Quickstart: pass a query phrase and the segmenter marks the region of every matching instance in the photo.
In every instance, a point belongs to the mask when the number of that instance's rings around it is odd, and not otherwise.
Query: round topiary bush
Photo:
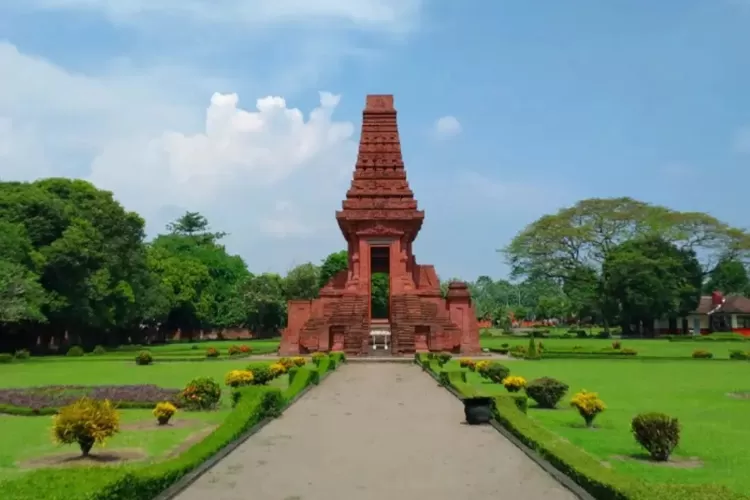
[[[84,351],[82,347],[76,345],[76,346],[69,347],[71,348],[67,351],[67,356],[76,357],[84,356]]]
[[[314,352],[311,357],[312,361],[316,366],[320,364],[322,360],[326,357],[326,354],[321,352]]]
[[[221,387],[213,378],[207,377],[200,377],[192,380],[178,396],[179,401],[181,406],[189,410],[207,410],[214,409],[219,403],[221,396]]]
[[[692,357],[696,359],[709,359],[713,358],[713,354],[710,352],[705,350],[699,349],[697,350],[696,350],[692,353]]]
[[[54,418],[53,431],[54,440],[59,443],[66,444],[78,443],[83,456],[87,456],[95,443],[103,444],[107,439],[119,431],[119,415],[114,406],[107,400],[103,401],[86,398],[82,399],[60,409],[58,413]]]
[[[252,372],[253,376],[252,385],[264,385],[271,381],[274,377],[274,373],[269,366],[263,365],[258,365],[256,366],[249,366],[247,369]]]
[[[680,437],[680,426],[678,420],[662,413],[654,413],[643,413],[634,417],[631,423],[631,429],[637,442],[647,450],[652,459],[659,461],[667,461],[675,447],[678,445]]]
[[[14,358],[13,355],[6,353],[0,353],[0,364],[8,364],[12,362]]]
[[[490,362],[489,364],[483,372],[482,376],[490,380],[495,383],[502,383],[503,380],[508,377],[510,373],[510,369],[503,365],[497,362]]]
[[[525,390],[528,397],[532,399],[542,408],[553,409],[565,395],[570,387],[566,384],[551,377],[542,377],[532,381],[526,386]]]
[[[96,355],[101,355],[106,353],[107,352],[105,348],[103,346],[99,345],[98,345],[93,349],[92,353]]]
[[[144,350],[137,353],[135,360],[137,365],[149,365],[153,363],[153,357],[150,351]]]
[[[220,356],[219,352],[216,348],[210,347],[206,350],[206,357],[209,358],[216,358]]]
[[[235,345],[231,345],[228,349],[227,353],[228,353],[229,356],[234,356],[242,354],[242,352],[239,346]]]
[[[252,384],[254,377],[252,372],[248,370],[231,370],[225,377],[225,384],[233,388],[235,388]]]

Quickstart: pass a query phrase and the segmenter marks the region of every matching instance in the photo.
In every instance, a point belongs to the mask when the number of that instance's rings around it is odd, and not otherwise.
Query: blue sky
[[[292,265],[316,260],[344,246],[333,217],[349,183],[365,94],[395,93],[408,176],[427,218],[415,249],[419,262],[435,264],[441,277],[503,276],[508,271],[496,251],[533,219],[583,198],[624,195],[685,210],[706,211],[736,226],[746,227],[745,195],[750,178],[750,2],[743,0],[567,0],[467,0],[462,2],[411,0],[5,0],[0,7],[0,179],[29,179],[51,175],[82,176],[111,191],[128,207],[144,215],[152,235],[185,209],[204,211],[216,228],[228,231],[227,247],[243,256],[253,271],[285,271]],[[439,128],[436,123],[447,116],[454,127]]]

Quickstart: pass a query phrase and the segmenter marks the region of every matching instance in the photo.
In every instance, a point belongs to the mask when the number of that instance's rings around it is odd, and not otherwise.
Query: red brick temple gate
[[[477,320],[467,285],[461,282],[450,283],[447,298],[442,298],[438,279],[433,265],[418,265],[411,247],[424,221],[424,212],[419,210],[407,180],[402,156],[395,109],[392,95],[369,95],[366,100],[358,156],[351,186],[336,218],[348,246],[349,262],[348,269],[334,276],[320,291],[319,298],[312,300],[293,300],[288,303],[288,327],[282,332],[281,355],[289,355],[319,351],[344,351],[350,355],[365,355],[374,353],[409,354],[419,351],[443,351],[475,353],[480,351]],[[390,293],[387,318],[372,318],[371,281],[374,272],[388,272]]]

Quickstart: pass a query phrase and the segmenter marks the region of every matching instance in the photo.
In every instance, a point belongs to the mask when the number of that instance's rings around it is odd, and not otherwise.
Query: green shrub
[[[199,348],[200,347],[196,344],[192,344],[191,346],[191,350],[198,350]]]
[[[515,358],[522,358],[526,356],[527,352],[527,348],[521,345],[516,345],[511,348],[509,352],[510,355]]]
[[[229,356],[234,356],[242,354],[242,352],[239,346],[235,345],[230,345],[227,352]]]
[[[619,341],[616,341],[612,342],[612,348],[616,350],[622,349],[621,348],[621,342]]]
[[[334,351],[330,353],[330,357],[335,360],[337,366],[347,361],[345,353],[340,351]]]
[[[447,352],[440,352],[436,357],[438,363],[441,367],[448,363],[452,358],[451,354]]]
[[[216,348],[212,347],[209,347],[206,351],[206,357],[209,358],[217,358],[220,356],[220,352]]]
[[[92,353],[96,355],[101,355],[106,353],[107,352],[105,348],[102,345],[98,345],[93,349]]]
[[[428,352],[427,355],[427,359],[431,361],[434,359],[435,359],[435,353],[431,352]]]
[[[510,347],[508,343],[503,343],[502,345],[501,343],[501,348],[509,349],[508,348]]]
[[[178,394],[178,399],[182,407],[193,411],[214,409],[219,403],[221,396],[221,387],[213,378],[207,377],[199,377],[190,381],[184,389]]]
[[[646,413],[635,416],[631,423],[631,428],[636,441],[647,450],[653,459],[659,461],[667,461],[675,447],[679,444],[680,434],[680,426],[678,420],[662,413]]]
[[[27,349],[20,349],[15,352],[14,356],[16,359],[23,360],[28,359],[32,356],[31,355],[30,351]]]
[[[489,363],[483,375],[490,380],[495,383],[502,383],[502,380],[506,378],[510,373],[510,369],[498,362],[493,361]]]
[[[536,344],[533,337],[531,338],[525,355],[525,359],[533,360],[540,359],[540,354]]]
[[[705,350],[699,349],[697,350],[696,350],[692,353],[692,357],[696,359],[709,359],[713,358],[713,354],[710,352]]]
[[[12,362],[14,358],[12,354],[6,353],[0,353],[0,364],[7,364]]]
[[[438,373],[438,377],[439,383],[443,386],[448,386],[450,385],[449,374],[447,371],[442,371]]]
[[[135,361],[137,365],[149,365],[153,363],[153,357],[149,350],[142,350],[135,356]]]
[[[611,338],[611,336],[610,332],[606,331],[601,331],[595,335],[595,338],[602,339],[607,339]]]
[[[76,357],[84,356],[84,351],[82,347],[76,345],[71,347],[70,348],[67,352],[67,356]]]
[[[327,359],[328,357],[325,353],[321,352],[314,352],[311,357],[312,361],[316,366],[320,364],[323,359]]]
[[[274,379],[274,373],[267,364],[258,364],[250,365],[246,368],[253,373],[253,385],[265,385],[269,382]]]
[[[746,360],[750,359],[750,352],[744,352],[740,350],[731,350],[729,356],[730,359],[737,360]]]
[[[557,404],[565,395],[570,387],[566,384],[551,377],[543,377],[531,381],[525,388],[527,396],[532,399],[542,408],[553,409]]]

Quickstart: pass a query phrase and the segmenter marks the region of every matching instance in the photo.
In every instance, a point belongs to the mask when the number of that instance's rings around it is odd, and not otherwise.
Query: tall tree
[[[618,303],[623,331],[628,333],[634,325],[639,333],[653,334],[654,319],[682,317],[697,306],[700,296],[702,280],[702,270],[694,252],[689,249],[680,249],[675,245],[655,235],[631,240],[623,243],[609,252],[603,268],[603,292]]]
[[[704,287],[704,292],[709,293],[718,290],[728,294],[746,294],[750,293],[750,281],[746,267],[742,262],[734,259],[725,258],[720,260],[715,269],[711,272],[707,281]]]

